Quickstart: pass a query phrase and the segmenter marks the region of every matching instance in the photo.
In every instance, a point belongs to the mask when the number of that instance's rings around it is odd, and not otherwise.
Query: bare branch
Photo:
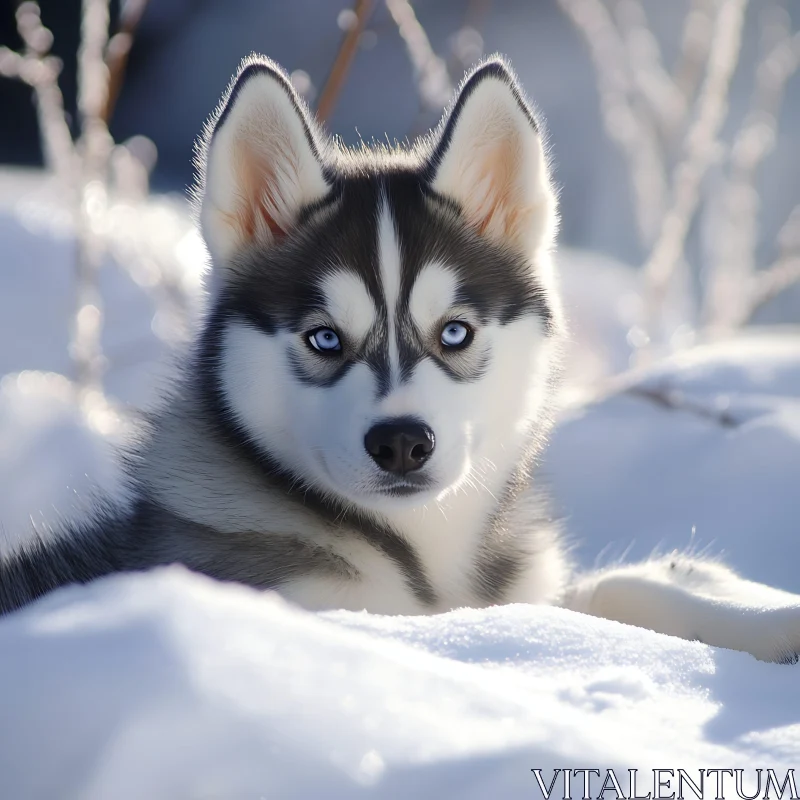
[[[355,0],[354,9],[354,21],[345,34],[328,78],[319,98],[316,114],[321,123],[328,120],[335,106],[357,50],[360,37],[373,10],[373,0]]]
[[[674,137],[685,117],[691,98],[684,95],[664,66],[662,55],[658,41],[651,30],[641,0],[615,0],[615,14],[626,49],[632,80],[640,95],[647,105],[651,117],[658,122],[664,138],[667,142]]]
[[[685,412],[716,423],[725,428],[737,427],[740,423],[727,409],[727,405],[723,403],[711,404],[701,402],[696,399],[686,396],[682,391],[670,388],[666,383],[657,386],[637,385],[630,386],[623,390],[624,394],[651,402],[665,409]]]
[[[41,24],[39,5],[34,2],[25,2],[18,7],[16,15],[17,27],[25,46],[25,52],[21,54],[0,46],[0,75],[21,80],[34,89],[45,163],[63,182],[65,186],[71,184],[76,166],[76,159],[72,137],[66,119],[63,98],[58,82],[61,69],[61,61],[49,54],[53,38],[51,32]]]
[[[756,252],[759,230],[759,198],[756,185],[763,162],[774,149],[778,117],[788,79],[800,68],[800,32],[791,35],[789,18],[781,8],[778,14],[770,14],[765,33],[769,43],[767,51],[757,68],[755,85],[750,110],[734,140],[731,150],[729,176],[722,191],[724,228],[715,238],[718,245],[706,297],[705,320],[716,331],[729,330],[741,324],[752,315],[751,298],[747,296],[746,287],[761,284],[763,272],[756,277]],[[758,300],[757,305],[761,305],[767,300]]]
[[[122,5],[120,16],[120,30],[109,40],[106,50],[105,62],[109,74],[107,95],[105,105],[102,112],[102,118],[108,124],[111,119],[123,84],[129,56],[139,25],[150,0],[125,0]]]
[[[703,75],[703,69],[707,59],[713,32],[713,0],[691,0],[691,5],[684,21],[679,56],[673,72],[673,82],[685,99],[685,111],[687,114],[699,86]]]
[[[645,288],[646,321],[650,327],[651,341],[661,315],[663,304],[671,278],[683,255],[687,233],[699,203],[701,182],[716,156],[719,132],[727,116],[730,82],[739,58],[744,17],[748,0],[723,0],[718,12],[704,81],[697,100],[694,120],[686,135],[683,157],[673,172],[671,205],[664,217],[658,238],[643,269]]]
[[[18,79],[31,85],[36,81],[36,77],[30,74],[26,74],[26,60],[24,56],[4,46],[0,46],[0,76],[10,78]]]
[[[118,248],[117,261],[131,271],[130,230],[125,213],[137,204],[121,203],[114,209],[110,191],[127,190],[130,201],[131,181],[135,182],[134,197],[141,200],[146,192],[146,181],[141,178],[155,161],[155,147],[141,136],[115,148],[106,124],[106,116],[114,105],[109,93],[109,79],[123,79],[125,48],[108,41],[109,0],[83,0],[81,38],[78,56],[78,100],[81,128],[79,141],[74,143],[67,121],[59,85],[60,61],[49,54],[53,36],[41,23],[39,7],[34,1],[21,4],[16,17],[25,50],[19,53],[0,46],[0,75],[24,81],[35,89],[46,164],[64,180],[62,194],[75,220],[75,310],[72,318],[69,349],[75,375],[74,387],[83,407],[91,417],[105,402],[102,392],[102,376],[106,363],[101,347],[103,316],[98,274],[109,246]],[[179,302],[169,302],[171,293],[177,296],[181,290],[177,276],[162,268],[151,293],[160,309],[171,316],[185,316]],[[132,37],[147,0],[127,0],[122,9],[122,35]],[[140,261],[152,261],[152,256],[140,254]],[[155,228],[148,223],[148,240]],[[111,173],[121,184],[115,185]]]
[[[741,325],[750,321],[757,311],[788,288],[800,282],[800,204],[794,208],[779,234],[778,238],[782,245],[782,254],[771,266],[754,274],[750,281],[750,289],[746,294],[747,306],[742,310],[741,319],[736,322]]]
[[[108,202],[106,184],[109,159],[113,145],[103,114],[108,100],[109,72],[105,62],[105,51],[108,40],[109,0],[82,0],[81,40],[78,53],[78,109],[81,121],[81,137],[80,142],[82,174],[76,245],[76,309],[69,351],[75,363],[77,385],[86,396],[100,391],[105,360],[102,353],[100,340],[103,322],[102,303],[98,283],[98,274],[105,251],[103,240],[99,232]]]
[[[654,123],[633,99],[636,93],[630,77],[630,68],[625,57],[626,49],[612,17],[601,0],[559,0],[561,6],[584,37],[594,66],[605,129],[610,139],[618,144],[627,161],[632,183],[635,211],[640,240],[648,247],[654,239],[666,204],[666,163]]]
[[[101,119],[108,98],[108,69],[105,62],[105,51],[108,40],[109,18],[109,0],[83,0],[82,7],[81,41],[78,53],[78,108],[84,126],[94,124],[94,120]]]
[[[758,310],[791,286],[800,282],[800,254],[780,260],[757,275],[756,282],[748,310],[747,322]]]
[[[447,105],[453,92],[453,87],[445,61],[436,54],[425,31],[408,0],[386,0],[386,5],[406,46],[410,60],[414,68],[419,94],[424,108],[438,110]]]

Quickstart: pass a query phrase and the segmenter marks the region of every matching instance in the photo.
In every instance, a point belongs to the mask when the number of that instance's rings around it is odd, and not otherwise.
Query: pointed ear
[[[196,193],[199,200],[201,229],[216,264],[225,262],[238,250],[252,242],[268,246],[288,234],[296,223],[301,209],[325,196],[330,187],[324,176],[321,153],[323,140],[305,107],[280,67],[262,57],[252,57],[244,61],[208,126],[198,152],[199,181]]]
[[[443,121],[429,164],[433,190],[457,201],[471,224],[482,234],[532,255],[539,249],[551,246],[557,224],[557,203],[550,179],[539,127],[511,71],[502,60],[492,60],[481,65],[466,78],[449,113]]]

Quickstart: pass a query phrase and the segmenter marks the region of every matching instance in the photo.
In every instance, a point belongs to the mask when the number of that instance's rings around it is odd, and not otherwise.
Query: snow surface
[[[222,585],[173,567],[142,576],[107,579],[87,588],[65,590],[4,621],[0,628],[0,687],[4,687],[0,720],[0,772],[6,797],[108,800],[307,798],[527,798],[539,796],[531,769],[541,768],[546,779],[556,767],[614,769],[626,777],[628,768],[771,767],[784,770],[795,766],[800,740],[797,707],[797,671],[728,651],[721,651],[557,609],[521,606],[459,611],[434,617],[396,618],[340,612],[318,615],[302,612],[278,599],[243,587]]]
[[[655,550],[689,549],[721,557],[746,577],[800,593],[800,522],[798,492],[800,469],[800,329],[749,331],[730,341],[692,348],[635,377],[598,402],[566,412],[554,435],[546,456],[545,469],[576,546],[576,557],[585,568],[609,563],[624,557],[626,561],[645,559]],[[670,408],[655,402],[650,395],[667,396]]]
[[[90,410],[78,404],[73,387],[65,377],[56,373],[24,371],[0,377],[0,525],[0,553],[9,552],[28,538],[33,530],[45,539],[60,522],[79,519],[87,512],[93,496],[98,494],[124,498],[122,470],[114,454],[114,447],[124,442],[126,423],[114,409],[105,407]]]
[[[177,568],[62,590],[0,623],[0,798],[71,800],[393,797],[525,798],[541,796],[530,769],[579,768],[662,768],[795,766],[800,745],[800,671],[559,609],[516,606],[414,618],[345,613],[309,614],[243,587],[217,584]],[[628,267],[585,253],[560,254],[566,306],[576,321],[568,358],[569,400],[542,468],[566,517],[580,565],[646,557],[654,547],[710,549],[749,577],[800,592],[796,484],[800,470],[800,334],[795,330],[752,331],[735,340],[696,348],[621,381],[612,376],[627,366],[631,351],[628,333],[641,306],[634,273]],[[108,401],[78,405],[68,374],[71,223],[43,193],[40,184],[0,175],[0,239],[5,257],[0,283],[0,459],[0,553],[15,547],[35,527],[42,536],[62,518],[80,516],[96,491],[120,491],[112,448],[127,434],[126,410],[147,403],[168,373],[169,346],[186,335],[180,324],[164,324],[165,306],[154,301],[153,284],[170,276],[188,319],[201,301],[198,277],[203,252],[179,203],[155,199],[151,207],[122,209],[104,281]],[[606,387],[600,398],[582,402],[598,385]]]

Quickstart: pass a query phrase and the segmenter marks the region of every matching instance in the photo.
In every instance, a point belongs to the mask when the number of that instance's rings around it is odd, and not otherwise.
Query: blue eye
[[[443,326],[441,333],[441,342],[443,346],[456,349],[465,347],[469,345],[472,339],[473,333],[472,329],[464,323],[456,321],[450,321]]]
[[[321,327],[311,331],[307,334],[307,338],[310,345],[317,351],[326,354],[341,351],[341,343],[338,335],[334,330],[325,327]]]

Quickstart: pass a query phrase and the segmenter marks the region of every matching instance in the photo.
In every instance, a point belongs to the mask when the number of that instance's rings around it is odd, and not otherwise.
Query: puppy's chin
[[[360,488],[336,486],[330,486],[334,493],[342,498],[346,504],[369,511],[380,513],[395,510],[406,510],[424,506],[440,494],[442,489],[438,482],[430,481],[418,481],[413,483],[401,479],[395,482],[385,481],[368,488]]]

